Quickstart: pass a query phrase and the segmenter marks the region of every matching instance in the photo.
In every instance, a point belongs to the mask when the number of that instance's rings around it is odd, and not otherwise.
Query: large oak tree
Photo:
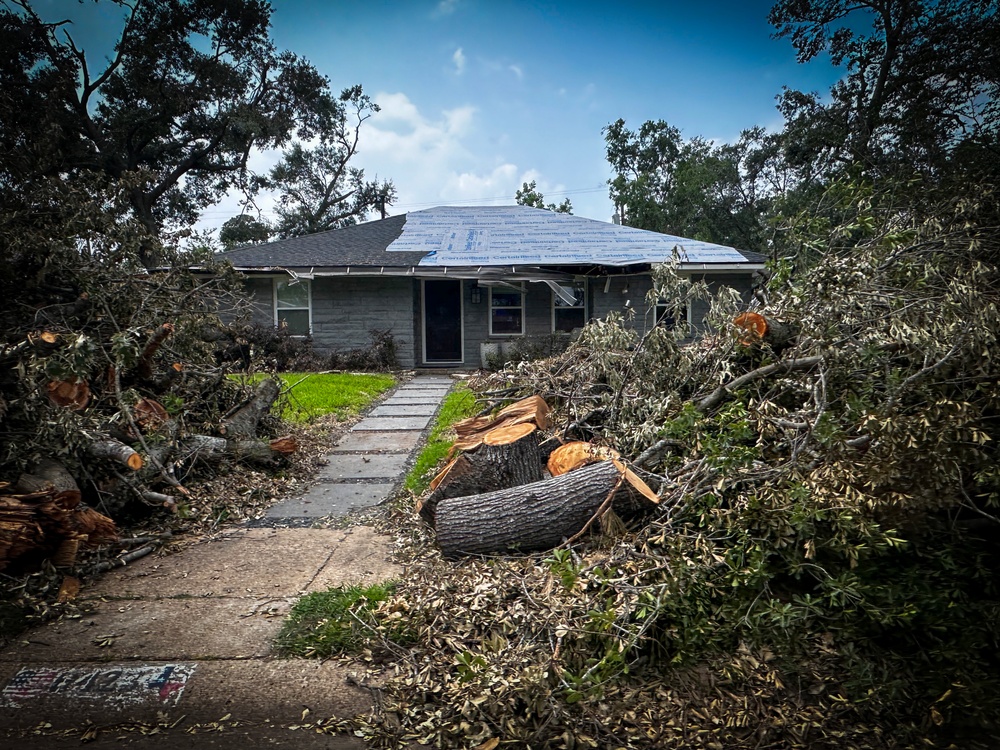
[[[247,161],[253,150],[281,147],[294,137],[309,139],[334,130],[344,117],[343,104],[330,92],[328,81],[309,63],[290,52],[278,50],[269,37],[271,6],[262,0],[107,0],[121,10],[121,33],[108,60],[88,52],[66,17],[47,18],[27,0],[6,0],[0,10],[0,42],[7,53],[0,65],[2,131],[0,135],[0,187],[12,188],[28,180],[51,177],[71,179],[84,173],[102,176],[110,182],[139,176],[129,194],[130,210],[152,237],[167,227],[186,225],[233,188],[251,188]],[[145,264],[157,263],[156,243],[150,241],[141,255]]]

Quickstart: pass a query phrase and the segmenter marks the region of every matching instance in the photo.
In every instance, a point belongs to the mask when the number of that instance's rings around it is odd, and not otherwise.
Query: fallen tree
[[[403,612],[417,635],[386,692],[399,710],[363,728],[380,737],[404,735],[442,746],[503,740],[545,748],[577,743],[651,748],[738,747],[890,748],[924,745],[989,748],[1000,733],[996,659],[1000,522],[999,413],[1000,244],[996,223],[980,219],[990,201],[945,203],[925,220],[889,210],[864,189],[838,186],[846,222],[831,228],[817,265],[793,273],[789,264],[778,263],[753,312],[791,333],[780,347],[746,337],[743,301],[721,295],[710,300],[711,335],[691,343],[666,328],[639,334],[622,318],[591,322],[563,355],[478,378],[471,385],[485,403],[538,395],[552,407],[549,430],[560,439],[542,441],[550,469],[581,466],[542,485],[600,469],[600,460],[622,456],[659,491],[661,502],[642,523],[614,536],[570,536],[553,551],[450,562],[429,548],[435,539],[448,554],[500,535],[505,525],[530,525],[503,538],[508,551],[539,533],[528,520],[546,502],[533,485],[440,500],[435,528],[382,613]],[[690,305],[705,289],[663,267],[651,297]],[[592,441],[555,447],[563,438],[585,434]]]
[[[136,260],[141,245],[158,242],[117,219],[107,205],[126,198],[131,183],[96,187],[47,182],[24,185],[22,199],[59,207],[44,223],[23,223],[27,213],[0,211],[0,232],[4,239],[0,290],[11,303],[0,308],[0,482],[17,483],[17,498],[7,500],[7,510],[24,520],[64,507],[70,491],[76,502],[99,508],[114,520],[131,522],[159,513],[169,513],[192,501],[185,481],[209,480],[236,462],[268,467],[280,466],[296,444],[276,439],[277,421],[267,416],[280,390],[275,381],[266,379],[253,386],[230,379],[215,357],[215,345],[206,331],[225,331],[222,312],[238,319],[245,300],[237,277],[206,254],[184,255],[174,247],[161,247],[170,267],[146,272]],[[52,524],[43,536],[26,532],[33,522],[26,521],[6,555],[28,551],[32,539],[37,551],[54,555]],[[194,264],[211,273],[197,276],[188,270]],[[92,200],[92,194],[105,195],[106,202]]]

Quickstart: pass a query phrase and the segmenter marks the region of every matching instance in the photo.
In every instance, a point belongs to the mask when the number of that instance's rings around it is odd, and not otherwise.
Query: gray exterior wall
[[[408,278],[390,277],[325,277],[311,280],[311,305],[312,339],[316,351],[324,355],[334,351],[368,347],[370,343],[370,331],[374,329],[389,329],[395,336],[400,364],[404,367],[414,367],[414,319],[418,320],[414,303],[413,280]],[[245,283],[253,301],[253,322],[263,325],[275,325],[273,303],[273,281],[271,277],[248,277]]]
[[[328,277],[315,279],[312,283],[312,331],[314,346],[321,352],[365,348],[370,344],[370,331],[374,329],[389,329],[394,336],[401,365],[411,367],[414,360],[414,339],[412,335],[412,322],[415,316],[412,298],[412,279],[396,277]]]
[[[422,285],[420,280],[410,277],[325,277],[311,281],[313,343],[320,353],[369,346],[371,329],[390,329],[396,339],[400,364],[406,369],[423,365]],[[605,293],[606,278],[589,279],[587,294],[587,319],[606,317],[612,310],[625,314],[630,307],[635,313],[629,324],[641,335],[654,324],[654,311],[647,306],[647,295],[652,287],[651,276],[643,275],[612,277]],[[489,292],[482,288],[482,300],[477,304],[472,302],[473,281],[463,280],[462,285],[464,342],[464,367],[475,368],[481,364],[480,344],[510,342],[518,336],[489,336]],[[546,284],[525,283],[525,336],[547,336],[552,334],[552,292]],[[246,283],[254,302],[253,321],[264,325],[274,325],[272,278],[249,277]],[[750,296],[752,283],[750,274],[706,275],[712,290],[724,285],[736,287],[747,301]],[[689,314],[695,329],[700,329],[709,304],[698,301]]]

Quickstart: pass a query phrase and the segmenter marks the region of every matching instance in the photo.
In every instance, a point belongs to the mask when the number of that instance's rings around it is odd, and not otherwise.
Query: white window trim
[[[272,302],[273,320],[275,328],[279,328],[281,320],[278,305],[278,286],[280,282],[287,282],[290,280],[286,277],[272,277]],[[281,308],[284,310],[299,310],[306,309],[308,313],[308,321],[309,337],[313,332],[313,312],[312,289],[311,281],[307,279],[300,279],[297,283],[306,285],[307,295],[307,308]],[[296,338],[306,338],[301,334],[290,334]]]
[[[556,329],[556,309],[569,310],[583,309],[583,325],[586,325],[588,319],[589,285],[586,280],[582,281],[574,281],[572,285],[583,285],[584,297],[582,305],[573,307],[565,306],[557,308],[556,304],[557,298],[555,291],[551,291],[551,323],[550,327],[552,333],[567,333]]]
[[[689,336],[693,334],[692,313],[692,305],[688,303],[684,305],[685,315],[685,322],[687,323]],[[665,302],[658,302],[652,307],[653,317],[653,327],[659,325],[659,319],[658,308],[670,306]]]
[[[521,299],[521,304],[519,308],[515,307],[501,307],[496,309],[521,309],[521,331],[517,333],[495,333],[493,330],[493,315],[494,307],[492,302],[494,291],[493,285],[489,287],[488,309],[489,331],[489,336],[494,337],[516,337],[525,335],[526,322],[525,317],[526,299],[525,301],[526,294],[523,283],[519,288]],[[500,293],[509,293],[511,290],[507,287],[500,289]]]

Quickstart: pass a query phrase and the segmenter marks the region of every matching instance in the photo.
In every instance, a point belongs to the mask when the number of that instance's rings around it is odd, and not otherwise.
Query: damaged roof
[[[760,254],[724,246],[525,206],[494,206],[486,207],[438,207],[315,234],[235,249],[220,255],[241,269],[344,267],[414,267],[436,269],[482,266],[573,266],[588,265],[621,266],[671,261],[675,256],[682,266],[745,265],[758,266],[766,260]]]

